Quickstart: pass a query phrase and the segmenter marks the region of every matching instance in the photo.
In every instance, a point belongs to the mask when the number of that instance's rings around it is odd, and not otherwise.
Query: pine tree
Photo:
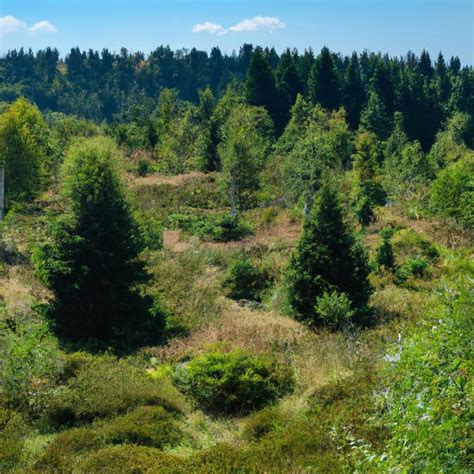
[[[379,139],[383,140],[387,138],[390,132],[390,119],[384,104],[375,90],[370,89],[368,103],[361,116],[361,127],[367,131],[375,133]]]
[[[364,92],[360,72],[360,68],[357,53],[353,53],[353,54],[347,68],[344,89],[343,100],[343,104],[347,114],[347,120],[351,130],[355,130],[358,128],[360,119],[361,112],[364,100]]]
[[[203,91],[199,91],[199,103],[197,113],[197,117],[199,125],[199,134],[197,147],[199,156],[199,167],[201,171],[209,172],[218,169],[219,163],[217,155],[218,132],[217,127],[216,120],[214,120],[213,115],[216,104],[214,97],[210,88],[208,87]]]
[[[341,102],[340,93],[340,83],[338,73],[334,63],[332,55],[330,51],[327,47],[323,47],[312,68],[308,80],[308,86],[307,86],[309,97],[313,104],[319,103],[324,108],[328,110],[333,110],[339,107]]]
[[[356,152],[353,157],[354,181],[354,189],[356,208],[356,212],[359,222],[365,226],[375,221],[375,216],[373,208],[377,205],[383,204],[385,195],[380,182],[379,169],[379,163],[381,154],[380,150],[380,146],[375,135],[367,132],[361,132],[356,136],[355,145]]]
[[[431,78],[434,72],[434,70],[432,66],[431,59],[429,53],[425,50],[423,50],[420,57],[419,65],[421,73],[428,78]]]
[[[278,100],[274,74],[271,65],[261,49],[256,49],[252,56],[248,69],[245,84],[246,101],[250,105],[265,107],[272,118],[276,126],[279,125],[278,108]]]
[[[342,210],[336,192],[326,180],[317,195],[311,211],[306,217],[301,238],[291,258],[286,277],[287,281],[289,303],[296,317],[315,326],[321,325],[323,321],[316,308],[317,300],[327,293],[345,293],[350,300],[354,314],[354,322],[366,324],[367,303],[372,289],[368,280],[369,270],[367,256],[360,244],[356,242],[352,233],[344,221]]]
[[[99,340],[108,344],[146,343],[158,338],[162,321],[160,315],[150,310],[150,302],[140,295],[139,286],[147,280],[147,275],[139,258],[143,245],[126,199],[115,165],[117,153],[112,142],[103,138],[95,138],[78,142],[68,153],[63,169],[62,194],[66,200],[67,212],[65,216],[54,221],[51,226],[50,242],[35,251],[34,260],[39,275],[55,295],[47,312],[54,322],[58,334],[65,339],[74,341]]]
[[[302,84],[295,66],[293,57],[290,51],[286,50],[282,55],[276,71],[277,83],[277,89],[281,108],[280,113],[281,115],[280,120],[282,124],[288,122],[291,107],[294,105],[297,95],[303,92]]]

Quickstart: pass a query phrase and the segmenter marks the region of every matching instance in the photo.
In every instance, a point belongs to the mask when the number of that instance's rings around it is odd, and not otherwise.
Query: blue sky
[[[288,46],[302,50],[310,46],[317,51],[325,44],[332,50],[348,54],[366,49],[397,55],[405,54],[409,50],[420,52],[424,47],[434,56],[441,50],[445,56],[458,55],[464,63],[474,64],[474,42],[473,38],[474,0],[215,0],[0,0],[0,51],[3,55],[10,48],[29,47],[35,50],[47,46],[57,47],[63,55],[72,47],[100,49],[104,47],[117,51],[123,46],[131,50],[148,52],[161,44],[169,44],[173,49],[195,47],[208,50],[216,44],[229,53],[245,42],[276,47],[279,51]]]

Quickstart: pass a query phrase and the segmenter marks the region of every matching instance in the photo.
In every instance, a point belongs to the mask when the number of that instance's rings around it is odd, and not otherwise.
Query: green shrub
[[[412,276],[420,278],[424,278],[427,274],[428,264],[423,258],[410,258],[405,264],[397,269],[396,274],[396,282],[401,283],[405,282],[408,278]]]
[[[80,369],[82,369],[94,361],[94,357],[92,354],[85,352],[72,352],[74,353],[64,355],[64,363],[62,372],[61,376],[62,380],[66,381],[76,376]]]
[[[421,257],[429,261],[434,261],[439,257],[439,253],[436,247],[424,237],[416,232],[412,229],[402,229],[394,233],[391,242],[398,266],[406,263],[409,259]]]
[[[81,461],[77,467],[77,471],[91,474],[96,473],[100,474],[107,473],[113,474],[122,473],[143,473],[186,472],[181,469],[181,461],[174,456],[164,453],[156,448],[128,445],[120,445],[122,446],[108,447],[100,450],[87,456]]]
[[[255,300],[260,300],[260,292],[264,286],[264,277],[257,267],[243,254],[241,254],[232,262],[229,268],[223,285],[230,290],[229,296],[234,299],[238,300],[242,299]]]
[[[239,240],[253,233],[251,229],[246,225],[230,215],[224,215],[220,214],[214,215],[202,215],[202,216],[187,214],[174,214],[169,217],[168,222],[170,226],[178,228],[192,235],[195,235],[202,239],[222,242],[226,242]]]
[[[28,315],[0,322],[0,393],[11,405],[34,410],[34,406],[43,391],[48,388],[60,373],[62,363],[57,341],[50,333],[47,325],[39,320],[36,321]]]
[[[64,472],[71,471],[72,464],[76,461],[77,457],[91,451],[97,450],[105,446],[103,438],[91,426],[73,429],[59,433],[47,447],[35,464],[35,468],[43,472]]]
[[[103,426],[100,431],[109,444],[131,444],[161,448],[178,444],[183,439],[183,433],[179,428],[178,424],[173,415],[160,406],[154,407],[147,406],[143,407],[139,407],[128,413],[122,416],[115,418]]]
[[[260,439],[269,433],[275,431],[282,429],[290,420],[289,416],[284,413],[277,407],[266,407],[251,416],[246,422],[243,431],[243,435],[244,439],[251,441],[259,440]]]
[[[469,428],[472,418],[472,384],[473,376],[472,315],[474,311],[473,283],[472,274],[457,277],[458,281],[446,284],[430,314],[424,318],[422,325],[418,323],[402,346],[394,348],[396,355],[392,357],[386,380],[387,391],[380,397],[385,409],[383,422],[389,427],[391,436],[385,449],[385,456],[378,459],[377,470],[384,472],[447,472],[466,473],[472,471],[472,433]]]
[[[334,291],[331,293],[325,292],[322,296],[317,298],[316,301],[315,311],[318,315],[323,325],[331,329],[339,329],[344,327],[350,322],[355,312],[351,308],[351,301],[345,293],[341,293]]]
[[[253,472],[259,472],[253,468],[248,461],[246,449],[240,449],[225,443],[219,443],[211,448],[201,451],[192,456],[186,458],[183,472],[190,473],[242,473],[249,474]]]
[[[57,389],[54,394],[48,413],[50,422],[54,425],[69,425],[81,422],[90,422],[97,418],[111,417],[141,405],[160,405],[172,411],[180,411],[180,395],[166,379],[155,380],[143,371],[111,356],[95,357],[91,362],[79,367],[75,377],[69,380],[67,384]]]
[[[28,428],[21,415],[11,410],[0,407],[0,472],[9,472],[21,461],[23,456],[24,440],[25,437],[28,432]]]
[[[369,225],[376,221],[376,216],[373,208],[373,204],[367,196],[363,195],[358,198],[355,204],[355,214],[357,218],[358,222],[365,226]]]
[[[150,173],[151,168],[150,163],[149,161],[142,159],[140,159],[137,164],[137,172],[138,176],[143,177]]]
[[[474,153],[470,152],[457,162],[451,164],[440,172],[433,183],[431,191],[431,205],[435,213],[443,217],[447,217],[454,218],[458,223],[467,228],[474,228],[474,222]]]
[[[293,386],[293,373],[287,366],[279,366],[262,357],[254,357],[239,349],[229,353],[213,352],[195,358],[185,365],[177,369],[175,373],[175,380],[178,386],[204,409],[215,413],[246,413],[275,402],[278,398],[292,390]]]

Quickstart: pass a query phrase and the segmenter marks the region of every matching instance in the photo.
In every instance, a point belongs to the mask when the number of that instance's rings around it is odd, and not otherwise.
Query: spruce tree
[[[363,111],[361,117],[361,127],[366,130],[375,133],[381,141],[385,139],[389,136],[390,130],[390,119],[384,104],[375,90],[371,89],[369,93],[369,97],[367,105]]]
[[[364,100],[364,92],[360,72],[360,67],[357,53],[354,52],[348,65],[346,72],[343,99],[343,104],[347,114],[347,120],[349,125],[352,130],[356,130],[359,124],[362,107]]]
[[[64,339],[75,341],[98,340],[108,344],[147,343],[158,337],[162,322],[159,315],[150,310],[149,301],[141,296],[139,286],[148,279],[139,255],[143,247],[138,230],[125,196],[119,176],[114,164],[117,158],[113,142],[103,138],[95,138],[78,142],[69,152],[64,163],[62,189],[67,208],[66,214],[52,223],[49,242],[35,251],[34,260],[39,275],[55,295],[48,309],[48,314],[54,322],[58,334]]]
[[[309,97],[313,104],[319,103],[324,108],[328,110],[333,110],[340,106],[340,83],[338,74],[331,52],[327,47],[323,47],[312,68],[308,80],[308,86],[307,86]]]
[[[302,236],[291,258],[286,277],[287,281],[289,304],[296,317],[314,326],[324,325],[324,320],[318,312],[316,305],[319,298],[334,292],[347,294],[354,312],[353,321],[357,323],[367,323],[367,303],[372,289],[368,280],[369,270],[367,256],[361,245],[357,242],[344,220],[342,209],[336,192],[332,185],[325,181],[315,198],[314,204],[304,223]]]
[[[293,57],[290,51],[286,50],[282,55],[276,71],[277,83],[277,89],[279,97],[280,107],[280,118],[281,124],[287,123],[289,118],[291,108],[295,103],[298,94],[303,93],[303,87],[294,63]]]
[[[375,221],[374,207],[384,203],[385,194],[381,185],[379,171],[379,162],[381,154],[380,146],[375,135],[368,132],[362,131],[356,136],[355,145],[356,152],[353,157],[354,181],[354,188],[356,212],[359,222],[363,225],[367,225]]]
[[[272,118],[276,126],[279,126],[278,101],[274,74],[271,66],[268,60],[265,56],[262,50],[257,48],[253,54],[249,65],[245,83],[246,102],[250,105],[259,106],[264,106]]]

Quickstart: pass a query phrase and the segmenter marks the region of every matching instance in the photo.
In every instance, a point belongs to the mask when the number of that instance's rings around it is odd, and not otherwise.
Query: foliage
[[[183,434],[179,428],[178,424],[174,417],[161,406],[146,406],[137,408],[124,415],[118,417],[107,423],[99,428],[102,437],[110,444],[130,444],[160,448],[176,445],[183,439]]]
[[[431,205],[435,213],[446,218],[453,218],[464,227],[469,228],[474,228],[474,155],[473,153],[467,153],[462,159],[449,165],[439,173],[432,185],[431,192]]]
[[[137,254],[144,248],[124,194],[118,173],[115,169],[116,151],[110,141],[103,139],[90,139],[78,142],[70,151],[64,164],[62,190],[68,205],[68,214],[53,221],[50,230],[50,241],[36,250],[33,259],[40,277],[55,294],[55,299],[49,308],[49,314],[54,321],[59,335],[70,340],[96,339],[121,345],[155,339],[159,336],[161,318],[159,313],[153,315],[147,307],[151,305],[141,295],[137,285],[146,281],[147,276]]]
[[[206,215],[178,214],[172,214],[168,220],[169,226],[175,226],[182,230],[206,240],[211,240],[219,242],[226,242],[240,240],[245,237],[252,234],[252,230],[237,217],[233,217],[227,214],[210,214]]]
[[[230,114],[221,131],[222,142],[219,148],[219,154],[221,158],[223,170],[223,184],[225,193],[231,205],[232,211],[235,215],[238,211],[248,209],[255,206],[257,194],[260,187],[260,174],[264,167],[269,154],[272,134],[272,124],[267,112],[263,108],[242,105],[234,108]]]
[[[42,471],[61,471],[70,470],[75,463],[77,457],[91,451],[97,450],[104,446],[104,442],[99,433],[87,426],[87,427],[76,428],[64,431],[58,434],[47,447],[34,465],[35,469]]]
[[[35,406],[43,391],[47,390],[51,380],[57,379],[62,367],[62,362],[57,341],[50,333],[47,325],[41,321],[31,320],[29,315],[16,317],[1,323],[0,340],[0,395],[12,405],[19,408],[35,410]]]
[[[350,230],[343,220],[342,210],[340,206],[336,192],[329,184],[325,183],[317,195],[312,209],[305,219],[302,235],[296,249],[292,255],[286,275],[290,305],[296,317],[317,326],[325,323],[315,310],[316,300],[325,293],[335,291],[347,294],[355,313],[353,318],[355,322],[363,322],[368,299],[371,292],[371,288],[367,278],[369,273],[368,263],[366,254],[354,238]]]
[[[175,373],[175,381],[180,388],[189,395],[204,409],[213,412],[227,414],[242,414],[275,402],[280,397],[293,389],[293,377],[290,368],[272,366],[271,362],[261,357],[253,357],[241,350],[237,349],[230,353],[212,352],[195,358],[177,369]]]
[[[426,275],[428,264],[423,258],[417,257],[419,258],[411,258],[403,265],[397,268],[396,275],[396,280],[398,283],[402,283],[406,281],[408,277],[412,276],[422,278]]]
[[[331,293],[324,292],[322,296],[316,298],[315,312],[320,320],[322,325],[331,329],[339,329],[343,328],[349,324],[355,312],[351,308],[351,302],[345,293],[338,293],[336,290]]]
[[[260,439],[272,432],[280,430],[290,421],[290,417],[278,407],[270,406],[271,407],[266,407],[250,416],[246,422],[243,431],[243,435],[244,439],[255,441]]]
[[[56,426],[71,425],[83,422],[90,422],[97,418],[111,417],[141,405],[158,405],[173,411],[181,411],[180,398],[171,385],[165,380],[158,381],[153,379],[143,371],[129,364],[125,361],[118,361],[111,356],[95,357],[89,362],[80,365],[73,377],[68,380],[65,385],[60,386],[54,391],[47,414],[51,423]]]
[[[38,195],[42,182],[42,177],[46,172],[46,127],[42,116],[38,109],[24,99],[18,99],[7,111],[0,115],[0,163],[5,169],[5,201],[7,209],[17,202],[28,200]]]
[[[467,275],[460,277],[458,282],[448,284],[443,288],[438,305],[432,309],[428,318],[412,332],[397,350],[399,354],[388,370],[388,390],[384,400],[387,411],[385,417],[391,436],[388,443],[385,459],[380,461],[379,467],[383,469],[397,469],[430,472],[468,472],[470,463],[469,446],[469,421],[472,415],[470,398],[473,370],[472,364],[471,317],[473,307],[472,282]]]
[[[293,115],[288,127],[276,145],[277,157],[281,150],[283,163],[278,165],[282,167],[282,182],[278,183],[288,204],[302,203],[306,208],[310,207],[315,193],[319,186],[323,172],[327,168],[339,171],[349,166],[352,147],[351,140],[351,135],[342,109],[331,113],[326,112],[319,106],[314,107],[310,112],[305,111],[306,104],[297,102],[298,107],[293,108]],[[270,162],[271,167],[276,163]]]
[[[125,444],[125,445],[104,448],[85,457],[81,460],[77,467],[80,472],[97,473],[119,473],[142,472],[167,472],[167,468],[171,468],[169,472],[179,470],[180,463],[174,456],[164,453],[160,449]]]
[[[254,300],[258,301],[260,298],[259,292],[263,289],[265,282],[264,276],[248,257],[247,258],[243,253],[233,260],[228,269],[226,277],[223,285],[230,290],[229,296],[234,299],[238,300],[243,299]]]
[[[353,157],[354,183],[354,198],[356,202],[356,214],[360,223],[366,226],[376,220],[373,207],[384,203],[384,192],[380,183],[379,168],[378,164],[380,155],[379,146],[375,135],[367,132],[361,132],[356,136],[355,143],[355,153]]]
[[[21,461],[23,457],[24,446],[24,442],[29,430],[23,418],[17,412],[4,408],[0,406],[0,471],[5,472],[9,472],[15,468]]]

